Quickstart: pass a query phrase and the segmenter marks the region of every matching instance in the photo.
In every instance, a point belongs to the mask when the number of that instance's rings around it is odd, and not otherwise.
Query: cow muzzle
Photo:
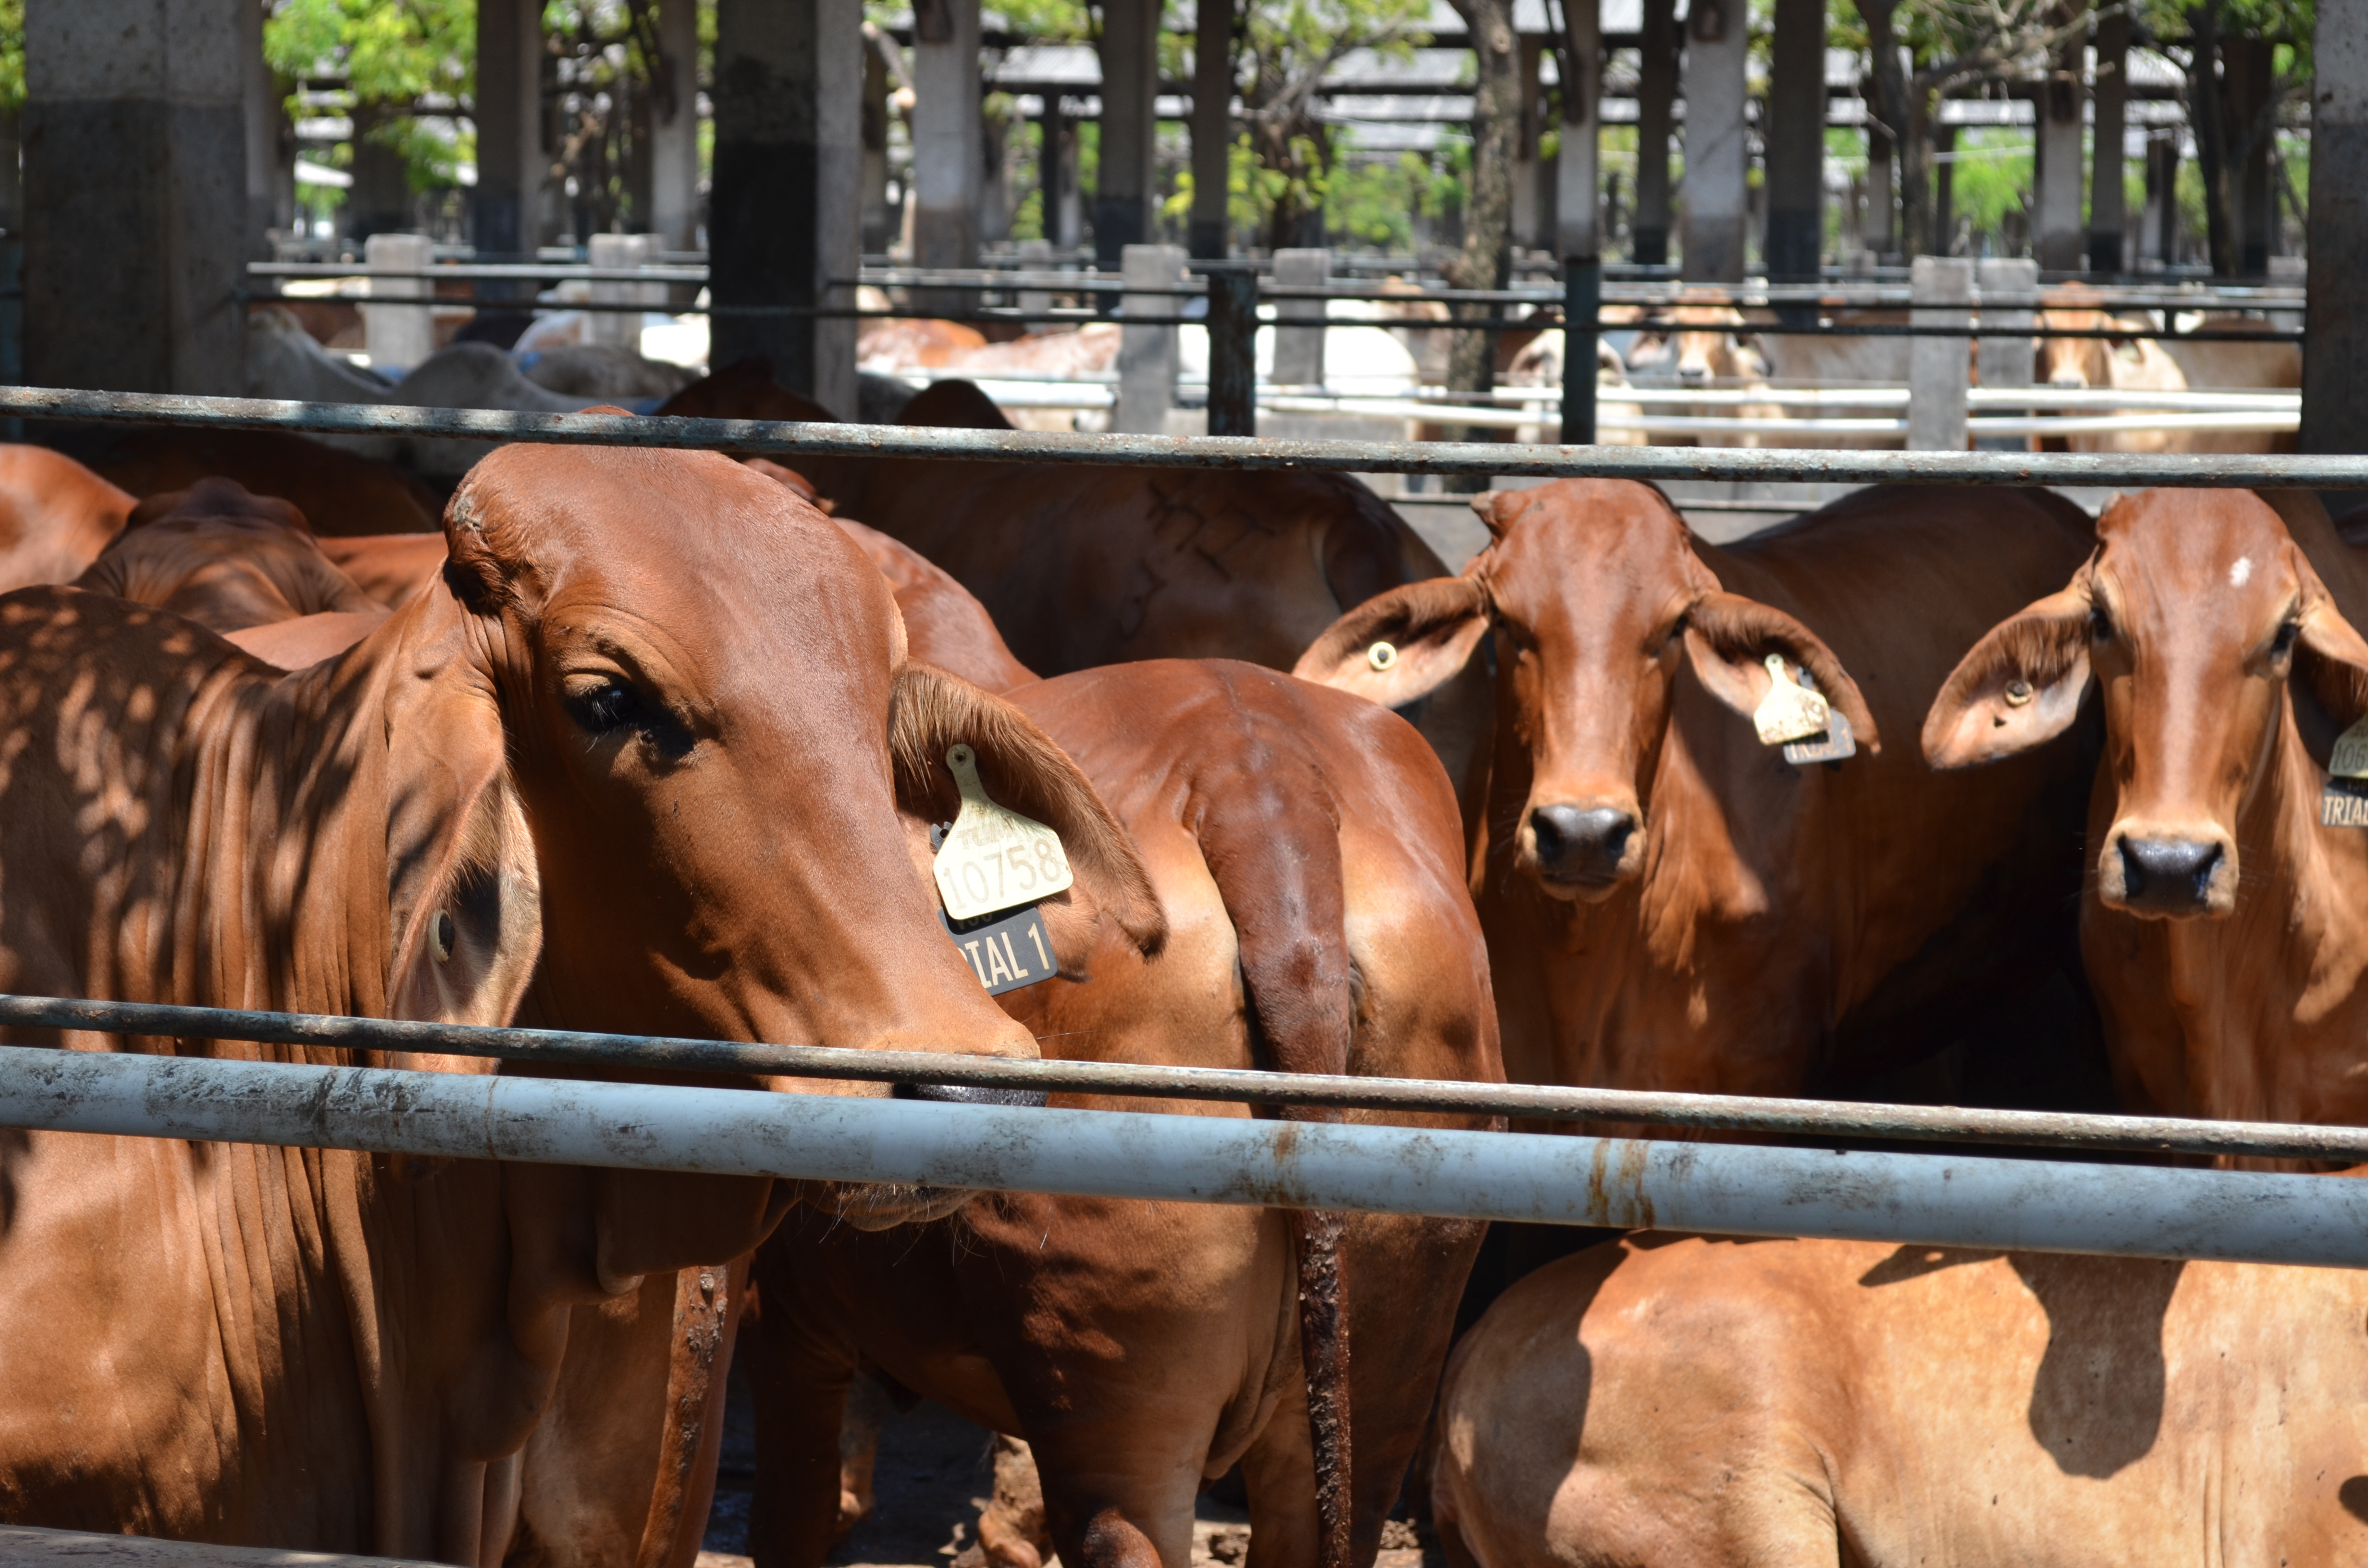
[[[2237,869],[2235,847],[2226,835],[2214,828],[2176,828],[2132,823],[2115,824],[2098,865],[2098,892],[2103,904],[2142,916],[2170,919],[2224,916],[2233,910]]]
[[[1641,868],[1641,825],[1633,811],[1619,806],[1548,803],[1531,808],[1520,835],[1522,858],[1531,865],[1542,887],[1554,897],[1592,902],[1605,897]]]

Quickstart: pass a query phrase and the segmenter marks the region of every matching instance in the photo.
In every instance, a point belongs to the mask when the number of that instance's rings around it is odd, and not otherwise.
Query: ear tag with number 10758
[[[2320,816],[2323,827],[2368,827],[2368,719],[2364,719],[2341,733],[2331,749],[2328,767],[2329,778],[2323,787]]]
[[[1073,885],[1074,878],[1057,834],[1052,828],[1000,805],[988,798],[977,775],[975,754],[969,745],[958,744],[948,750],[945,760],[962,799],[955,821],[939,848],[932,869],[948,915],[956,922],[1044,899]]]

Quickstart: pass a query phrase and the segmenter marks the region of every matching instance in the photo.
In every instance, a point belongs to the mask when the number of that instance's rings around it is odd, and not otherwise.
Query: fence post
[[[1964,336],[1912,337],[1909,360],[1909,410],[1907,443],[1908,449],[1963,451],[1965,448],[1971,339]],[[1964,328],[1970,325],[1974,263],[1968,258],[1916,256],[1911,272],[1912,325]]]
[[[1173,405],[1178,373],[1177,328],[1172,325],[1123,325],[1119,360],[1120,386],[1110,428],[1116,434],[1165,435],[1167,411]],[[1121,278],[1127,290],[1175,290],[1184,276],[1185,249],[1174,245],[1129,244],[1121,252]],[[1121,308],[1125,315],[1175,319],[1184,301],[1173,294],[1130,294],[1124,295]]]
[[[1321,387],[1325,381],[1325,325],[1328,303],[1326,300],[1282,298],[1276,301],[1277,324],[1270,381],[1279,386]],[[1274,253],[1274,283],[1296,287],[1323,287],[1330,281],[1331,253],[1327,248],[1281,249]],[[1313,325],[1290,325],[1286,323],[1309,323]]]
[[[1207,433],[1212,436],[1252,436],[1256,435],[1256,391],[1257,277],[1247,264],[1229,264],[1207,268],[1209,360]]]
[[[586,258],[594,268],[630,268],[655,264],[662,253],[660,237],[654,234],[603,234],[589,235]],[[603,310],[588,312],[585,341],[638,350],[643,322],[636,312]],[[651,308],[664,308],[666,290],[663,285],[597,280],[590,285],[590,299],[596,303],[641,303]]]
[[[432,306],[370,303],[363,306],[366,350],[373,369],[406,371],[418,366],[433,352]],[[369,267],[409,271],[425,271],[431,260],[431,241],[423,234],[380,233],[367,238],[364,256]],[[367,282],[370,300],[427,300],[431,285],[422,279],[372,278]]]
[[[1983,258],[1976,266],[1984,335],[1978,340],[1978,377],[1983,387],[2030,387],[2035,381],[2035,343],[2030,333],[2036,324],[2038,263],[2031,258]],[[2030,450],[2027,437],[1987,437],[1975,440],[1977,449]],[[1989,408],[1990,413],[2028,412]],[[2001,328],[2003,335],[1994,335],[1987,329]]]
[[[1591,445],[1597,443],[1597,375],[1601,268],[1598,258],[1566,258],[1561,427],[1560,439],[1564,445]]]

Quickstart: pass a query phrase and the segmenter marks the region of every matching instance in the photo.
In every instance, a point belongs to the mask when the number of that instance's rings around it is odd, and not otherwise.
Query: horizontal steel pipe
[[[1300,1123],[1245,1119],[1055,1110],[70,1051],[0,1052],[0,1127],[731,1175],[1759,1235],[1810,1235],[1935,1245],[2347,1267],[2368,1266],[2368,1182],[2292,1176]]]
[[[2368,460],[2354,456],[2097,454],[1605,447],[1126,436],[582,414],[542,414],[0,386],[0,415],[355,435],[391,435],[712,449],[796,459],[799,455],[1087,463],[1090,465],[1568,477],[1855,483],[1993,483],[2116,487],[2145,485],[2338,489],[2368,488]]]
[[[749,1074],[1402,1112],[1476,1114],[1546,1121],[1622,1122],[1692,1131],[1746,1131],[1768,1136],[2003,1143],[2075,1153],[2113,1151],[2214,1156],[2307,1159],[2333,1163],[2368,1162],[2368,1128],[2203,1121],[2182,1119],[1978,1109],[1529,1085],[1380,1078],[1104,1062],[991,1059],[952,1052],[870,1052],[835,1049],[0,994],[0,1024],[178,1040],[223,1040],[324,1048],[452,1054],[618,1071]]]

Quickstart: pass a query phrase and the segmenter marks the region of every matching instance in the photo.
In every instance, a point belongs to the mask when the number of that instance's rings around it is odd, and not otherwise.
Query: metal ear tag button
[[[934,858],[933,872],[947,915],[955,922],[1042,900],[1072,886],[1075,880],[1057,834],[1052,828],[1000,805],[989,799],[977,775],[975,754],[969,745],[958,744],[944,757],[962,794],[961,806]]]
[[[1770,653],[1764,661],[1770,676],[1770,687],[1753,715],[1759,739],[1764,746],[1805,740],[1827,733],[1830,721],[1830,707],[1823,697],[1796,684],[1788,676],[1782,655]]]

